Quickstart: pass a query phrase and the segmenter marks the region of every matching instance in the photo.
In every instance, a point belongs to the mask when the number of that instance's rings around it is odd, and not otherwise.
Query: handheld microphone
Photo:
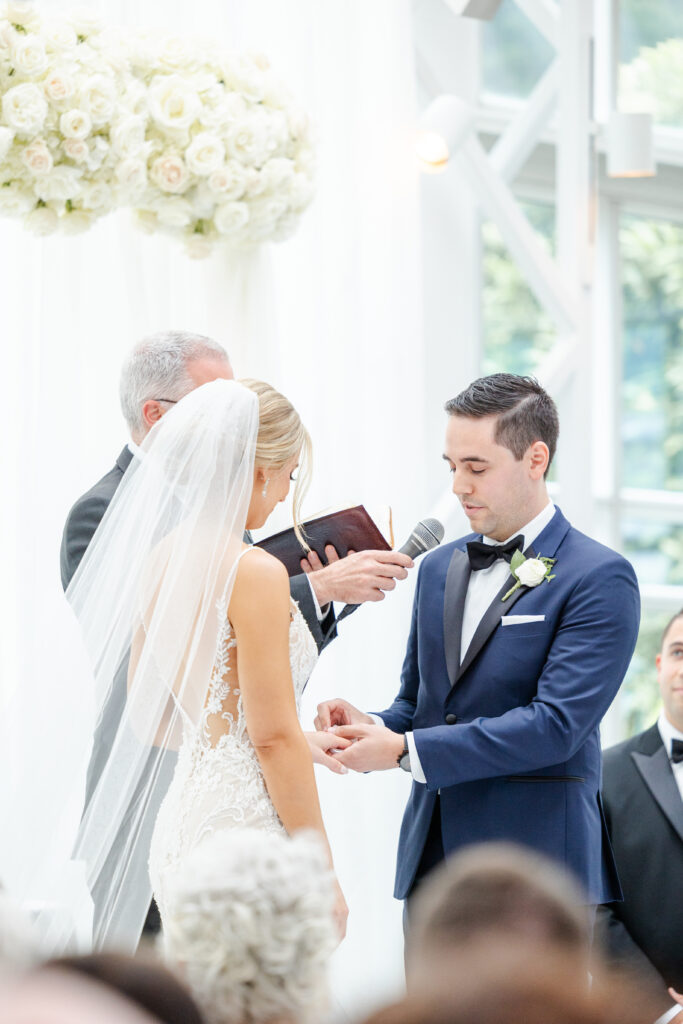
[[[439,545],[443,538],[445,531],[441,522],[433,518],[428,518],[419,522],[412,531],[408,539],[398,551],[413,559]],[[346,604],[335,621],[338,622],[356,610],[361,605],[355,604]]]

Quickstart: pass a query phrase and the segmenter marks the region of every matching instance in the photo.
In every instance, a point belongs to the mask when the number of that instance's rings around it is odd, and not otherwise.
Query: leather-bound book
[[[370,550],[391,550],[391,546],[363,505],[359,505],[319,516],[302,523],[302,530],[310,549],[315,550],[322,562],[326,565],[325,545],[332,544],[342,558],[350,551]],[[276,557],[284,563],[290,576],[300,575],[301,571],[300,561],[308,553],[298,540],[292,527],[259,541],[257,545]]]

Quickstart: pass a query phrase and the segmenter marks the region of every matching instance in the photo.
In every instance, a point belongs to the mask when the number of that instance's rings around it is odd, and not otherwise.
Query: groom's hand
[[[315,728],[319,731],[327,730],[334,726],[361,724],[374,724],[374,720],[344,699],[338,698],[320,703],[317,708],[318,713],[314,721]]]
[[[334,735],[347,740],[356,740],[351,746],[335,754],[335,759],[348,768],[358,772],[384,770],[395,768],[404,748],[404,736],[394,732],[386,727],[374,723],[370,724],[357,724],[336,727],[333,731]]]
[[[333,601],[349,604],[359,604],[369,601],[383,601],[386,591],[394,590],[397,580],[407,579],[408,571],[414,564],[411,558],[398,551],[365,551],[349,553],[346,557],[340,559],[334,547],[328,545],[325,550],[329,562],[325,567],[314,551],[309,552],[307,559],[301,561],[302,570],[310,575],[311,584],[321,608]]]

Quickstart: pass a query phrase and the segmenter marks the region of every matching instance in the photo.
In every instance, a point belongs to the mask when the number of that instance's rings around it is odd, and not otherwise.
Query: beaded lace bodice
[[[283,827],[269,798],[258,758],[249,738],[235,666],[236,641],[227,614],[226,600],[217,601],[218,642],[205,705],[198,726],[182,743],[173,780],[158,815],[152,840],[149,865],[153,889],[163,918],[164,914],[163,879],[167,871],[176,867],[208,835],[220,829],[240,826],[282,831]],[[296,603],[291,601],[289,640],[290,667],[298,712],[302,691],[318,657],[315,642]]]

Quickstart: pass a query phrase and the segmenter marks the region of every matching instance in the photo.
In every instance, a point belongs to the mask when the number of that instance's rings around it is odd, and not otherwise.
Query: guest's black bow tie
[[[522,550],[524,543],[524,535],[519,535],[502,545],[492,545],[476,541],[467,543],[467,552],[471,568],[474,571],[490,567],[498,558],[510,563],[514,552]]]
[[[671,758],[671,762],[675,764],[683,762],[683,740],[673,739],[672,741]]]

